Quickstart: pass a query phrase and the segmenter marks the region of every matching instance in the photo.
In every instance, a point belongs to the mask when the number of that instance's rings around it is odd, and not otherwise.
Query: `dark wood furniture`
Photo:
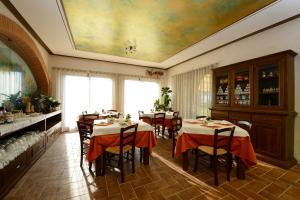
[[[171,125],[172,141],[172,156],[174,159],[175,149],[175,148],[178,136],[178,131],[181,129],[182,125],[182,118],[180,117],[175,118],[171,119]]]
[[[178,118],[179,116],[179,112],[177,111],[175,112],[173,112],[173,118]]]
[[[80,117],[80,121],[91,121],[99,119],[99,114],[94,114],[96,113],[90,114],[88,114],[87,111],[83,111],[82,114],[81,119]]]
[[[293,156],[294,152],[294,119],[296,115],[294,104],[294,58],[297,54],[290,50],[242,62],[219,68],[213,70],[213,101],[211,111],[212,119],[228,120],[234,123],[242,120],[252,122],[251,141],[259,159],[284,168],[288,168],[294,165],[296,162]]]
[[[0,199],[2,199],[17,182],[46,151],[57,138],[62,131],[61,126],[61,111],[57,111],[55,112],[35,117],[31,117],[31,122],[22,123],[22,121],[16,122],[21,124],[20,126],[16,126],[9,131],[5,132],[6,133],[1,132],[1,126],[7,126],[5,125],[0,125],[0,140],[4,140],[13,137],[18,137],[24,134],[29,131],[43,131],[41,139],[32,146],[30,147],[24,152],[15,158],[15,159],[2,169],[0,169]]]
[[[126,158],[129,158],[132,164],[132,173],[135,173],[135,142],[138,124],[137,124],[122,128],[121,127],[120,140],[120,144],[119,146],[109,147],[105,149],[105,154],[104,152],[103,158],[102,175],[105,175],[106,162],[107,156],[108,158],[108,153],[115,154],[119,157],[119,158],[118,162],[121,173],[121,182],[124,183],[124,167],[123,158],[125,153],[127,154]],[[130,154],[130,157],[128,157],[128,154]]]
[[[106,111],[108,112],[117,112],[117,110],[113,109],[109,110]]]
[[[214,175],[214,183],[217,187],[218,185],[218,162],[219,164],[218,157],[226,155],[227,180],[230,181],[230,173],[232,168],[232,164],[233,160],[232,159],[232,155],[230,152],[232,139],[235,129],[235,127],[231,127],[233,128],[216,129],[214,134],[213,145],[214,146],[208,146],[202,145],[195,149],[195,159],[194,172],[198,171],[197,170],[199,154],[199,151],[203,152],[205,156],[206,155],[210,156],[211,160],[211,165],[213,169]],[[221,136],[218,134],[222,133],[230,131],[230,136]]]
[[[143,116],[144,112],[145,111],[138,111],[139,116],[139,120],[143,120],[142,121],[147,123],[151,125],[152,125],[152,118],[148,116]]]
[[[80,166],[82,167],[83,160],[83,156],[86,155],[89,147],[91,137],[92,131],[93,133],[93,128],[94,122],[92,121],[77,121],[77,125],[80,139],[80,157],[81,155],[80,162]],[[91,170],[92,163],[89,163],[89,170]]]
[[[162,132],[162,138],[164,138],[165,128],[165,113],[155,113],[154,116],[152,123],[155,129],[155,134],[159,136],[161,130]]]
[[[208,116],[203,116],[205,115],[201,116],[196,116],[196,119],[206,118]]]

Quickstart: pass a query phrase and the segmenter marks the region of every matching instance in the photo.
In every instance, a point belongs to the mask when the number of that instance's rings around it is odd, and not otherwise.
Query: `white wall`
[[[40,44],[26,29],[17,19],[6,7],[0,0],[0,12],[3,16],[4,15],[14,21],[24,29],[28,34],[29,35],[30,35],[40,52],[42,56],[45,63],[46,67],[48,67],[48,58],[49,54],[48,53]]]
[[[113,73],[141,76],[146,76],[146,70],[151,70],[151,68],[144,67],[140,66],[136,66],[132,65],[115,63],[102,61],[84,59],[69,57],[50,55],[49,58],[49,71],[51,75],[50,71],[52,67],[57,67],[82,70],[87,70],[100,72]],[[162,78],[162,85],[166,85],[167,83],[167,75],[166,70],[160,70],[158,71],[163,71],[165,75]]]
[[[218,63],[218,66],[223,66],[254,58],[290,49],[300,54],[300,18],[294,20],[258,34],[232,44],[191,60],[169,69],[168,72],[168,81],[170,84],[171,77],[176,74],[188,71],[214,63]],[[298,114],[295,120],[295,130],[294,153],[295,158],[300,162],[300,91],[300,55],[295,57],[295,109]]]

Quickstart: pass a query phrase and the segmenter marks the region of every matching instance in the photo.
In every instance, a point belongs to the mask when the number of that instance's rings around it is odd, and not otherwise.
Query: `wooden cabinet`
[[[283,134],[282,118],[279,116],[260,114],[254,114],[252,120],[253,125],[253,129],[252,131],[257,134],[255,134],[255,141],[256,147],[255,145],[256,152],[277,159],[282,159],[281,151],[281,147],[284,143],[282,136]]]
[[[12,137],[16,138],[23,134],[27,131],[37,131],[35,130],[44,131],[41,134],[40,140],[30,147],[24,152],[18,156],[6,166],[2,169],[0,169],[0,199],[2,199],[17,182],[26,172],[40,157],[46,150],[47,147],[49,147],[61,132],[61,111],[56,112],[45,115],[43,120],[39,120],[38,122],[30,124],[21,128],[22,129],[15,130],[14,128],[12,132],[5,133],[5,135],[1,135],[0,140],[5,139]],[[51,142],[47,143],[47,138],[51,138]]]
[[[213,119],[223,119],[228,120],[234,123],[243,120],[251,122],[253,125],[250,135],[252,143],[259,159],[263,160],[282,167],[287,168],[296,163],[293,157],[294,137],[294,118],[296,114],[294,106],[294,62],[295,52],[290,50],[282,52],[222,67],[213,70],[213,104],[211,110],[211,115]],[[220,87],[220,76],[228,73],[228,88],[229,93],[228,97],[229,103],[225,106],[218,103],[218,93],[225,93],[224,87]]]

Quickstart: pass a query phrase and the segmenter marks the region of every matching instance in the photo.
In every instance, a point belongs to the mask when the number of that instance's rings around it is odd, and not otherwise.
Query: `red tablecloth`
[[[232,153],[236,156],[240,157],[247,167],[251,166],[256,165],[257,162],[255,153],[249,137],[233,137],[232,142],[231,153]],[[180,156],[181,154],[189,149],[192,149],[197,147],[198,146],[203,145],[212,146],[213,144],[213,135],[191,134],[183,133],[178,139],[176,145],[176,156]]]
[[[87,160],[90,162],[94,160],[99,156],[103,154],[105,150],[105,148],[113,146],[118,146],[120,143],[120,134],[110,134],[108,135],[103,135],[92,137],[90,143],[89,149],[87,155]],[[142,148],[141,147],[149,148],[150,153],[151,149],[155,146],[157,142],[154,133],[151,131],[139,131],[141,132],[137,132],[136,139],[136,147]]]
[[[171,120],[173,119],[165,119],[165,125],[167,128],[171,128]]]

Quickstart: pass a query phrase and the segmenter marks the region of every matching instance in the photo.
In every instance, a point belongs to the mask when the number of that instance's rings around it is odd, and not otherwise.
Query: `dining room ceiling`
[[[300,4],[298,0],[192,0],[188,1],[178,0],[121,0],[108,1],[90,0],[49,0],[45,1],[35,0],[6,0],[13,6],[47,47],[52,54],[56,55],[67,56],[143,66],[154,67],[165,69],[221,46],[227,44],[294,16],[300,13]],[[0,4],[0,9],[5,6]]]
[[[276,0],[261,0],[257,1],[249,0],[211,0],[207,1],[203,0],[186,1],[180,0],[158,0],[154,1],[144,0],[97,1],[77,0],[62,0],[65,13],[76,49],[84,51],[113,55],[123,57],[129,57],[141,60],[157,62],[161,62],[190,46],[215,33],[245,17],[274,2]]]

